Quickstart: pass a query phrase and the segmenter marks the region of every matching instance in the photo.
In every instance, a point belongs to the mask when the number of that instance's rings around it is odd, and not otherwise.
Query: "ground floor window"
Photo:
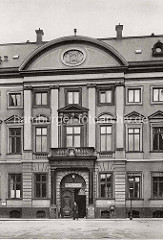
[[[112,184],[113,186],[112,181],[112,173],[101,173],[99,174],[100,184],[100,197],[103,198],[112,198],[113,193]]]
[[[21,174],[10,174],[9,177],[9,198],[14,198],[19,199],[21,198],[22,190],[22,183]]]
[[[127,175],[128,185],[128,198],[139,199],[140,199],[141,195],[141,174],[135,174],[137,173],[133,174],[135,173],[131,174],[133,173]]]
[[[152,193],[154,198],[163,198],[163,173],[153,173],[152,178],[152,185],[153,183],[152,189]]]
[[[47,196],[47,176],[46,172],[45,174],[41,173],[43,174],[35,174],[35,197],[38,198],[46,198]]]

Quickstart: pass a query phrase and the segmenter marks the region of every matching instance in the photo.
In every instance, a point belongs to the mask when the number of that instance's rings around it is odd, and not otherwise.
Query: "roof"
[[[121,39],[112,38],[104,39],[97,39],[109,45],[122,55],[127,62],[133,62],[150,61],[154,61],[159,62],[157,61],[163,60],[163,56],[158,57],[154,57],[152,54],[152,49],[155,43],[159,41],[163,42],[163,35],[153,35],[149,36],[140,36],[128,37],[124,37]],[[8,68],[12,67],[19,68],[20,66],[31,53],[38,48],[43,45],[47,43],[48,42],[44,42],[41,44],[39,44],[35,42],[28,42],[24,43],[18,43],[0,44],[0,56],[3,62],[0,64],[0,68]],[[3,61],[4,60],[4,56],[8,56],[8,61]],[[141,53],[135,53],[135,50],[141,50]],[[19,57],[15,59],[12,58],[17,55],[19,56]]]

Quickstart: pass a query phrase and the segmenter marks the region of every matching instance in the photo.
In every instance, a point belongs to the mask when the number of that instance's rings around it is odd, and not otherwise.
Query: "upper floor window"
[[[20,154],[21,152],[21,128],[9,128],[9,153],[14,154]]]
[[[81,126],[67,126],[66,129],[66,147],[81,147]]]
[[[48,93],[46,92],[36,92],[35,95],[35,105],[38,106],[46,106],[48,103]]]
[[[140,128],[128,128],[128,151],[140,151]]]
[[[100,90],[99,93],[99,100],[100,104],[112,104],[113,100],[113,93],[111,89],[109,90]]]
[[[128,88],[127,91],[127,103],[135,103],[133,104],[141,103],[141,88]]]
[[[40,174],[40,173],[36,174],[35,175],[35,197],[38,198],[46,198],[47,196],[47,175],[43,173]]]
[[[9,107],[21,107],[21,93],[9,93]]]
[[[127,178],[128,182],[128,198],[133,198],[138,199],[140,198],[141,190],[141,178],[140,174],[128,174]]]
[[[163,103],[163,88],[152,88],[152,101],[156,103],[157,102]]]
[[[80,104],[81,106],[81,90],[71,89],[73,90],[66,90],[66,105],[75,104]]]
[[[153,127],[153,150],[156,151],[163,151],[163,127]]]
[[[99,176],[100,192],[100,198],[112,198],[113,196],[113,186],[112,177],[112,173],[100,173]]]
[[[104,126],[100,126],[100,151],[112,151],[112,126],[108,126],[106,125]]]
[[[22,183],[21,174],[10,174],[9,177],[9,198],[15,198],[19,199],[21,198],[22,190]]]
[[[152,186],[153,184],[152,191],[152,196],[155,198],[163,198],[163,173],[153,173],[152,180]]]
[[[35,132],[35,149],[36,153],[46,153],[47,151],[47,127],[36,127]]]

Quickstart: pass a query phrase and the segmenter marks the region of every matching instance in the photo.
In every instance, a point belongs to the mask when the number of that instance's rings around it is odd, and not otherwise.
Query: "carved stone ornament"
[[[74,66],[79,65],[83,63],[85,59],[85,55],[84,52],[78,49],[70,49],[63,53],[62,58],[62,62],[66,65],[70,66]]]

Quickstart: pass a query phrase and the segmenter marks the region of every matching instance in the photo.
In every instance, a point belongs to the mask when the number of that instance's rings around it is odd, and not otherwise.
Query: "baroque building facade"
[[[75,35],[61,38],[46,42],[42,40],[44,32],[40,29],[36,30],[36,42],[0,44],[0,154],[0,217],[35,218],[67,218],[72,216],[72,207],[75,200],[79,210],[79,217],[96,218],[163,217],[163,36],[157,36],[153,34],[150,36],[122,37],[123,25],[116,25],[117,34],[116,38],[98,39]]]

